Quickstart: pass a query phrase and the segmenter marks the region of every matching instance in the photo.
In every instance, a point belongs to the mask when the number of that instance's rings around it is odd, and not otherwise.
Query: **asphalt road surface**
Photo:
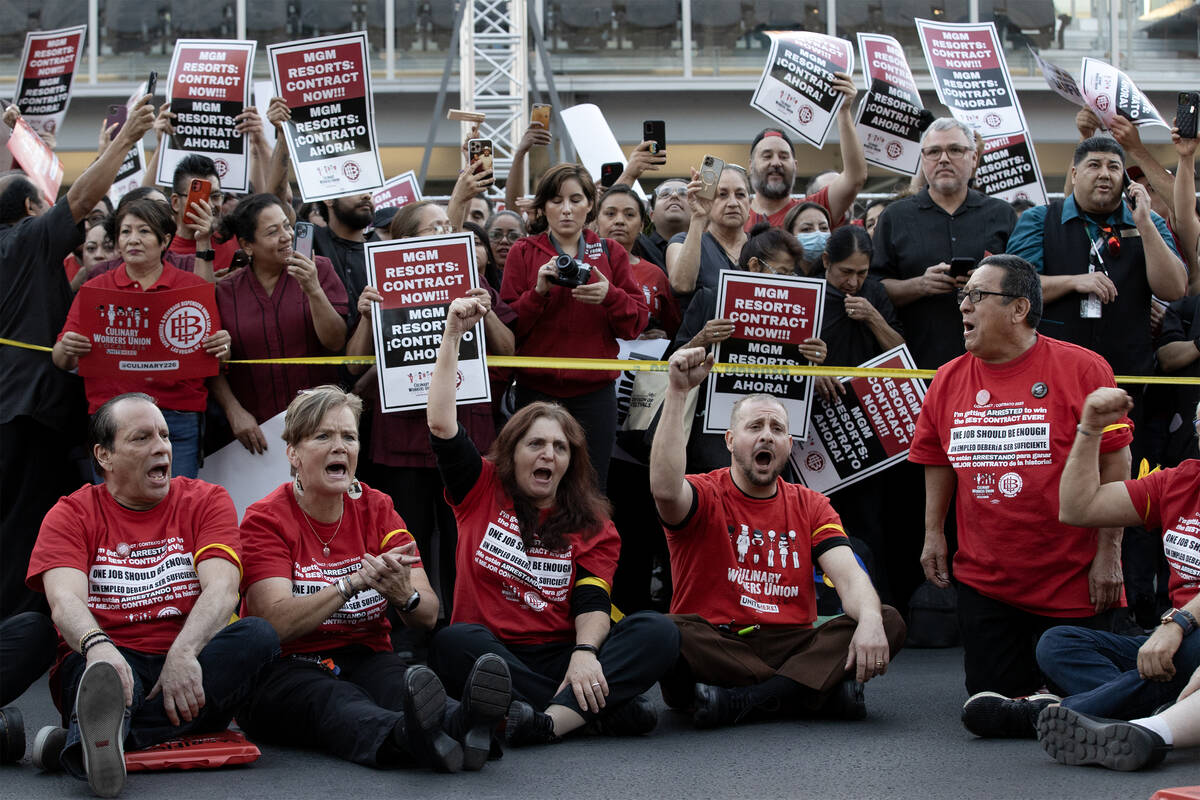
[[[960,649],[903,651],[887,675],[867,684],[868,718],[863,722],[797,721],[757,724],[712,731],[694,731],[688,718],[663,709],[658,729],[648,736],[632,739],[585,737],[542,748],[509,751],[501,761],[489,762],[482,772],[445,775],[416,770],[372,770],[317,753],[263,745],[262,759],[249,766],[209,771],[131,774],[121,797],[215,800],[219,798],[433,799],[642,798],[822,798],[1087,798],[1149,798],[1157,789],[1200,784],[1200,752],[1173,752],[1159,768],[1134,774],[1059,765],[1046,756],[1035,741],[983,741],[967,733],[958,719],[964,695]],[[20,765],[0,768],[0,798],[89,798],[87,784],[61,775],[42,775],[29,764],[28,753]],[[24,712],[29,743],[40,726],[58,722],[43,679],[16,703]]]

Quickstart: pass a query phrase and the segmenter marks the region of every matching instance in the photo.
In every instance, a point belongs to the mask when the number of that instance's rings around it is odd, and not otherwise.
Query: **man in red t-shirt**
[[[771,395],[746,395],[734,406],[725,439],[732,466],[706,474],[685,476],[684,406],[688,391],[706,379],[714,360],[701,347],[679,350],[669,361],[669,383],[651,453],[650,485],[668,540],[674,584],[671,612],[681,634],[680,661],[673,675],[663,679],[664,698],[673,706],[687,706],[691,690],[696,724],[706,727],[807,713],[854,719],[865,717],[862,683],[882,673],[903,642],[906,627],[896,610],[881,605],[867,575],[857,561],[837,515],[823,495],[779,478],[793,447],[785,408]],[[834,585],[847,613],[815,628],[814,560]]]
[[[52,692],[68,730],[46,728],[34,743],[35,759],[47,767],[59,767],[87,780],[97,794],[111,798],[125,783],[124,745],[136,750],[184,735],[224,730],[237,708],[248,696],[258,670],[279,652],[279,639],[270,625],[258,617],[227,624],[237,602],[241,565],[236,511],[226,490],[197,480],[171,477],[171,442],[163,415],[148,395],[134,393],[117,396],[100,407],[91,419],[94,467],[104,476],[103,484],[86,486],[59,501],[45,517],[29,563],[27,584],[45,593],[60,636],[58,662],[52,670]]]
[[[1173,607],[1162,615],[1160,623],[1150,636],[1129,636],[1072,626],[1055,627],[1045,633],[1037,648],[1038,663],[1046,675],[1068,695],[1060,705],[1077,715],[1131,720],[1160,738],[1157,746],[1171,746],[1171,732],[1160,720],[1148,719],[1161,704],[1174,702],[1200,664],[1200,631],[1196,628],[1200,610],[1200,460],[1188,460],[1174,468],[1156,471],[1136,480],[1101,484],[1097,477],[1097,434],[1132,410],[1132,401],[1124,389],[1100,388],[1087,397],[1077,435],[1062,474],[1060,518],[1077,525],[1142,526],[1163,531],[1163,547],[1170,570],[1169,589]],[[1083,754],[1055,740],[1062,728],[1054,722],[1063,718],[1060,712],[1038,720],[1039,738],[1050,753],[1069,763],[1082,763]]]
[[[1033,651],[1039,636],[1052,626],[1068,622],[1111,631],[1123,609],[1120,560],[1121,529],[1076,527],[1058,521],[1059,478],[1088,393],[1099,386],[1114,386],[1112,370],[1093,352],[1036,333],[1041,311],[1041,286],[1033,266],[1017,256],[1001,255],[984,258],[959,294],[966,353],[939,369],[924,400],[908,458],[926,467],[925,542],[921,558],[926,578],[942,589],[951,586],[944,522],[951,499],[956,500],[958,545],[953,561],[968,699],[963,712],[964,725],[978,736],[1032,737],[1035,714],[1058,697],[1035,694],[1045,684]],[[1131,425],[1125,418],[1097,434],[1102,452],[1100,475],[1105,482],[1128,478]]]

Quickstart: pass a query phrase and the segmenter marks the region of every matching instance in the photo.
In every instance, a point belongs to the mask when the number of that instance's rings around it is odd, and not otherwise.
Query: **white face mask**
[[[811,231],[797,234],[797,239],[803,248],[805,260],[809,262],[814,261],[821,256],[824,251],[831,233],[824,231]]]

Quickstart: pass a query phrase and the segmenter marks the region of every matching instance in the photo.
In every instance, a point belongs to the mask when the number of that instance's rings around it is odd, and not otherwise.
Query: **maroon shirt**
[[[238,271],[216,284],[216,300],[223,325],[232,337],[231,360],[335,355],[322,346],[316,332],[308,299],[297,281],[286,272],[281,274],[272,292],[269,296],[250,267]],[[227,377],[234,395],[246,410],[261,423],[285,410],[299,390],[329,383],[340,383],[337,366],[282,365],[230,365]],[[319,282],[334,309],[345,319],[348,309],[347,293],[328,258],[314,256]]]

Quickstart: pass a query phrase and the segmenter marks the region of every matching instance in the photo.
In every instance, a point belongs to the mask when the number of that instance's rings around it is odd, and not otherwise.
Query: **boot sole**
[[[439,771],[452,773],[461,770],[463,763],[463,753],[461,745],[441,730],[445,709],[445,693],[443,685],[432,670],[424,667],[414,667],[407,672],[405,678],[408,694],[408,725],[415,725],[428,745],[433,761],[433,767]]]
[[[119,675],[113,666],[104,662],[95,662],[85,670],[78,688],[76,703],[76,713],[83,751],[83,760],[88,782],[94,793],[101,797],[116,797],[123,788],[126,778],[123,743],[124,692]]]
[[[500,721],[506,717],[511,700],[511,676],[506,662],[498,655],[486,654],[476,662],[468,679],[463,698],[469,727],[463,738],[463,770],[474,771],[481,769],[487,761],[491,746],[492,733]]]
[[[1097,765],[1119,771],[1133,771],[1161,760],[1166,751],[1156,746],[1149,732],[1132,724],[1119,722],[1100,722],[1083,716],[1067,708],[1058,706],[1046,709],[1039,717],[1037,725],[1039,742],[1047,753],[1058,762],[1067,765]]]

